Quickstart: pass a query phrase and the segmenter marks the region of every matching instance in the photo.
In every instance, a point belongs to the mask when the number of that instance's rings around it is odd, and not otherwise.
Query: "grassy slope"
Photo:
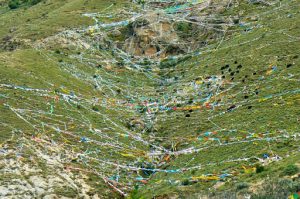
[[[205,77],[213,75],[223,75],[220,68],[228,64],[232,71],[237,71],[237,67],[240,63],[243,67],[233,77],[226,69],[224,73],[227,80],[235,84],[234,88],[227,92],[222,100],[226,105],[215,111],[208,110],[194,111],[190,114],[188,111],[159,114],[157,126],[161,136],[167,137],[165,143],[176,143],[183,148],[215,145],[217,143],[201,141],[202,143],[195,138],[207,131],[217,131],[221,129],[238,131],[233,133],[219,133],[217,137],[224,141],[228,136],[235,137],[245,135],[244,131],[252,133],[275,132],[280,129],[294,134],[299,132],[299,93],[280,95],[285,92],[299,89],[299,45],[297,45],[299,32],[299,21],[296,16],[299,16],[299,3],[293,2],[282,2],[283,6],[278,9],[261,7],[256,5],[242,5],[237,8],[240,12],[244,11],[243,23],[250,22],[249,27],[254,27],[250,32],[244,32],[242,28],[220,44],[213,45],[206,49],[202,49],[202,54],[175,67],[174,72],[167,72],[166,78],[180,77],[177,84],[176,80],[168,89],[170,93],[174,90],[189,89],[189,86],[182,87],[183,83],[193,82],[198,77]],[[280,170],[289,163],[296,161],[298,154],[287,157],[284,156],[298,150],[298,146],[295,141],[278,141],[272,142],[261,141],[220,147],[216,146],[192,155],[179,156],[171,164],[177,168],[181,168],[187,165],[191,166],[199,164],[206,164],[210,162],[220,162],[224,160],[254,156],[261,157],[265,153],[273,152],[288,159],[276,164],[272,164],[266,167],[266,171],[259,175],[249,176],[249,174],[243,174],[236,179],[223,185],[223,190],[231,188],[240,181],[246,181],[254,183],[269,175],[276,178]],[[181,186],[175,185],[177,180],[181,183],[183,179],[188,179],[192,176],[201,176],[202,174],[219,173],[226,171],[238,170],[242,172],[241,165],[248,165],[248,162],[238,162],[205,167],[203,169],[187,172],[183,175],[173,174],[157,174],[145,188],[143,194],[147,193],[153,196],[157,194],[162,195],[169,193],[178,194],[184,196],[186,192],[191,193],[196,192],[200,189],[208,190],[212,183],[199,183],[189,186]],[[233,105],[242,105],[231,112],[216,117],[209,121],[207,117],[216,115]],[[267,72],[271,65],[279,69],[268,76]],[[246,19],[254,16],[258,16],[258,22]],[[225,15],[229,15],[237,11],[233,9],[226,11]],[[198,99],[193,95],[186,95],[186,99]],[[265,100],[268,96],[277,94],[280,96]],[[295,75],[288,80],[289,74]],[[255,94],[254,89],[258,89],[259,93]],[[286,68],[289,63],[293,67]],[[189,113],[192,117],[185,117]],[[167,180],[173,180],[173,184]],[[250,97],[245,100],[244,96]],[[193,139],[182,139],[191,137]],[[253,108],[248,109],[249,105]]]
[[[131,143],[140,149],[140,144],[130,139],[124,139],[121,135],[123,127],[116,127],[109,121],[113,121],[115,125],[126,126],[127,119],[136,115],[133,111],[118,112],[114,106],[109,105],[105,106],[97,105],[100,111],[92,111],[93,104],[89,102],[95,97],[100,99],[100,103],[103,99],[110,100],[112,95],[107,86],[100,91],[94,88],[93,77],[96,73],[116,84],[126,93],[126,87],[122,86],[130,78],[133,83],[140,86],[142,80],[147,85],[143,74],[128,71],[123,73],[123,78],[116,78],[112,72],[107,72],[103,69],[99,70],[95,67],[90,66],[86,63],[81,64],[76,60],[69,59],[66,53],[75,53],[67,50],[60,55],[52,51],[34,49],[30,47],[23,46],[14,52],[0,52],[0,60],[0,83],[20,86],[28,88],[45,89],[47,98],[43,96],[43,92],[29,92],[19,89],[10,89],[1,87],[1,102],[0,106],[1,112],[0,118],[1,124],[1,143],[11,138],[19,140],[17,136],[12,138],[13,132],[22,132],[23,137],[29,139],[33,135],[43,138],[49,137],[53,140],[66,143],[64,149],[78,152],[100,150],[93,157],[109,160],[111,156],[120,161],[127,161],[127,159],[120,155],[120,152],[112,147],[102,147],[97,144],[84,144],[76,146],[82,137],[86,136],[90,139],[106,142],[107,138],[102,138],[89,132],[90,127],[103,130],[106,135],[119,140],[128,152],[132,151]],[[12,34],[15,38],[32,40],[44,38],[65,29],[69,29],[73,27],[87,26],[93,23],[89,18],[81,16],[82,13],[99,11],[108,7],[114,2],[100,1],[56,1],[48,1],[32,7],[7,12],[1,15],[1,37],[8,35],[11,28],[16,28]],[[91,174],[88,181],[96,191],[89,193],[107,197],[116,194],[103,184],[103,180],[98,176]],[[83,99],[80,105],[68,103],[62,99],[62,94],[70,94],[70,90]],[[59,134],[48,126],[42,127],[42,122],[64,129],[66,124],[68,130],[79,137],[74,139],[67,135]],[[70,71],[63,69],[62,65],[67,63],[75,65],[81,74],[87,75],[85,79],[73,77]],[[76,191],[72,190],[68,191],[58,187],[54,193],[63,196],[76,197]],[[25,121],[12,112],[9,107],[17,109],[26,109],[24,116]],[[106,168],[102,166],[101,172],[110,172],[114,170],[110,166]],[[123,7],[126,2],[119,2],[113,8]],[[90,165],[94,168],[101,166],[96,162],[91,161]],[[22,151],[29,157],[35,154],[31,151]],[[55,103],[53,99],[57,95],[61,96],[61,100]],[[45,173],[54,171],[40,165]],[[51,103],[54,107],[54,114],[50,115]],[[82,167],[84,165],[75,161],[74,166]],[[91,121],[92,127],[82,121]],[[7,179],[7,174],[3,175],[0,179]],[[45,111],[43,115],[35,111]],[[59,90],[60,94],[55,94],[55,90]],[[124,99],[124,95],[115,98]],[[58,60],[64,60],[61,64]],[[46,17],[41,16],[46,13]]]
[[[222,42],[203,49],[203,53],[175,67],[174,72],[168,72],[168,77],[180,76],[184,70],[184,76],[180,77],[178,82],[168,86],[166,94],[172,95],[174,89],[184,89],[183,83],[190,83],[198,76],[221,75],[220,68],[228,63],[234,71],[239,63],[242,67],[232,82],[237,85],[227,93],[223,99],[226,105],[217,110],[192,111],[190,118],[184,117],[188,112],[180,111],[165,113],[158,113],[157,132],[156,137],[166,137],[166,139],[157,143],[169,147],[172,142],[178,144],[178,149],[191,147],[214,146],[215,142],[200,142],[195,139],[202,133],[219,129],[215,125],[206,119],[226,109],[232,105],[245,101],[242,106],[229,113],[216,117],[212,121],[225,129],[235,129],[239,132],[226,135],[218,134],[222,140],[225,136],[236,137],[237,133],[248,134],[238,131],[257,132],[275,132],[280,129],[292,134],[299,131],[299,94],[289,94],[259,102],[259,99],[263,99],[271,94],[278,94],[287,91],[299,89],[299,46],[295,43],[299,41],[299,3],[295,1],[282,1],[283,6],[279,9],[269,8],[246,4],[240,6],[239,10],[243,9],[247,16],[258,15],[259,21],[251,22],[249,26],[261,25],[248,32],[244,32],[240,29]],[[0,84],[12,84],[34,88],[41,88],[49,90],[50,96],[55,97],[54,90],[63,88],[85,98],[90,100],[94,97],[112,99],[110,98],[124,99],[127,91],[131,96],[138,92],[142,96],[147,94],[142,89],[149,90],[148,96],[155,95],[152,80],[146,78],[143,74],[129,71],[119,74],[120,80],[113,77],[103,69],[97,69],[86,64],[81,64],[65,55],[59,55],[49,50],[38,50],[27,47],[11,52],[0,52]],[[66,140],[75,151],[103,149],[97,145],[89,144],[75,145],[78,141],[47,128],[45,133],[42,129],[40,121],[55,124],[63,129],[66,122],[68,128],[80,136],[86,136],[105,143],[106,139],[89,133],[89,126],[82,122],[87,118],[92,124],[93,128],[108,129],[106,134],[126,145],[126,153],[136,153],[138,150],[131,150],[130,144],[134,144],[140,151],[148,151],[148,147],[134,141],[122,138],[118,133],[122,131],[120,127],[116,127],[104,117],[108,117],[122,127],[126,127],[129,118],[139,117],[140,114],[123,108],[119,110],[112,108],[100,107],[100,113],[92,111],[92,105],[85,102],[80,103],[84,108],[79,109],[76,105],[61,101],[55,105],[55,115],[43,115],[27,113],[28,120],[32,123],[37,125],[35,129],[19,118],[4,104],[8,104],[12,107],[37,111],[50,111],[50,106],[47,100],[38,93],[0,88],[1,93],[0,104],[1,113],[0,118],[1,123],[5,125],[0,130],[2,142],[11,137],[12,129],[21,130],[28,137],[37,134],[50,137],[57,141]],[[6,36],[13,26],[17,29],[11,34],[18,38],[36,40],[52,35],[60,30],[89,25],[94,23],[87,18],[81,16],[82,13],[100,11],[113,3],[106,1],[86,1],[81,0],[69,1],[57,1],[51,0],[44,4],[39,4],[30,8],[7,12],[0,15],[0,38]],[[262,141],[226,146],[215,146],[196,154],[178,156],[171,161],[169,168],[178,168],[243,157],[260,156],[265,153],[273,152],[286,158],[281,162],[269,165],[263,173],[256,175],[242,174],[225,184],[221,189],[226,190],[238,182],[254,182],[262,179],[269,175],[277,176],[286,165],[297,161],[297,154],[292,153],[299,148],[294,141],[288,141],[270,142]],[[139,195],[148,198],[156,195],[197,193],[201,189],[206,191],[216,182],[200,183],[189,186],[180,186],[172,184],[169,180],[180,181],[203,174],[237,170],[241,171],[241,165],[249,163],[241,162],[211,166],[186,172],[182,174],[170,174],[158,173],[153,176],[148,185],[139,189]],[[113,98],[107,86],[103,91],[95,90],[92,83],[73,76],[67,71],[62,69],[60,58],[65,63],[75,64],[81,72],[87,74],[91,77],[97,73],[115,85],[122,88],[123,93]],[[118,159],[132,163],[132,159],[124,157],[114,148],[109,147],[94,157],[112,160]],[[95,187],[95,192],[101,193],[107,187],[97,184],[101,180],[91,174],[90,183]],[[270,64],[277,66],[278,70],[270,75],[265,75]],[[114,168],[108,166],[102,169],[107,176],[113,175]],[[129,91],[124,84],[129,78],[135,83]],[[229,15],[238,11],[229,9],[225,14]],[[102,166],[95,162],[91,162],[92,167]],[[79,167],[86,167],[79,162],[73,164]],[[188,94],[185,98],[195,98],[194,94]],[[230,81],[229,73],[225,71],[226,79]],[[128,174],[125,170],[122,174],[126,180]],[[292,78],[288,79],[288,74],[295,74]],[[116,8],[124,5],[118,2]],[[245,100],[244,95],[249,95],[249,99]],[[258,95],[254,93],[255,89],[259,90]],[[249,75],[243,84],[245,75]],[[289,152],[291,157],[285,157]],[[145,88],[140,87],[144,82]],[[65,50],[69,54],[75,53]],[[292,67],[286,68],[291,63]],[[263,76],[264,80],[258,80]],[[244,87],[244,93],[240,92]],[[185,140],[181,138],[193,138]],[[251,105],[252,109],[247,108]]]
[[[93,0],[89,1],[75,0],[66,0],[62,1],[52,0],[48,0],[50,1],[45,1],[34,6],[29,8],[25,7],[15,10],[9,11],[4,8],[3,9],[4,14],[1,15],[1,27],[0,36],[2,37],[6,35],[10,32],[10,29],[16,29],[14,35],[20,38],[31,39],[33,40],[47,37],[59,31],[72,28],[86,26],[93,23],[93,21],[86,17],[83,17],[82,14],[88,12],[98,12],[106,8],[115,2],[114,10],[120,7],[127,6],[127,2],[119,1],[99,1]]]

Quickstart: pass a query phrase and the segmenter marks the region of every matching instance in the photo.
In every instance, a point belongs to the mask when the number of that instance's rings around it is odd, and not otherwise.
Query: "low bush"
[[[237,183],[236,188],[238,190],[240,190],[245,189],[249,187],[249,184],[245,182],[239,182],[241,183]]]
[[[43,0],[9,0],[8,5],[9,8],[12,9],[16,9],[22,6],[27,6],[25,5],[31,6],[35,5],[41,2]]]
[[[256,173],[260,173],[264,171],[265,167],[264,169],[264,166],[260,165],[256,165]]]
[[[289,165],[283,170],[282,175],[286,175],[290,176],[298,173],[299,172],[299,168],[295,165]]]

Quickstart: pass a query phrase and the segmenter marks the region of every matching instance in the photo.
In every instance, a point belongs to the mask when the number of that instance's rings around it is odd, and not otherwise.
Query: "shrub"
[[[191,31],[191,24],[189,23],[183,22],[181,22],[175,25],[177,26],[174,28],[178,31],[179,31],[183,32],[187,34],[188,33]]]
[[[236,186],[236,189],[239,190],[245,189],[249,187],[249,184],[245,182],[240,182],[242,183],[238,183]]]
[[[295,165],[288,165],[284,170],[282,174],[285,175],[286,175],[290,176],[295,174],[299,172],[299,168]]]
[[[81,109],[83,107],[79,104],[77,104],[77,107],[76,105],[77,109]]]
[[[251,199],[272,199],[287,198],[287,196],[291,193],[298,191],[300,186],[299,181],[295,181],[288,179],[268,179],[270,180],[266,181],[265,182],[261,188],[259,189],[257,193],[253,194],[252,193]]]
[[[35,5],[42,1],[43,0],[31,0],[30,3],[30,5]]]
[[[10,9],[17,9],[20,5],[19,1],[13,0],[11,1],[10,1],[8,5]]]
[[[11,9],[16,9],[23,5],[27,5],[32,6],[37,4],[41,2],[43,0],[10,0],[8,3],[8,7]]]
[[[93,106],[92,109],[93,110],[98,112],[99,110],[100,109],[96,106]]]
[[[186,186],[190,184],[189,180],[187,179],[183,179],[185,180],[182,180],[181,184],[184,186]]]
[[[265,167],[264,169],[264,166],[260,165],[256,165],[256,173],[260,173],[264,171]]]

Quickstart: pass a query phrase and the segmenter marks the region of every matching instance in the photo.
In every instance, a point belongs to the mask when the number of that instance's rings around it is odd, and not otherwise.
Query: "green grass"
[[[108,164],[103,164],[100,160],[136,165],[144,160],[151,162],[145,155],[150,151],[150,146],[134,139],[129,133],[157,145],[170,149],[175,145],[178,151],[192,147],[196,148],[209,147],[196,153],[172,156],[170,161],[160,169],[174,169],[202,165],[204,166],[179,173],[170,173],[158,172],[152,175],[147,184],[143,185],[134,179],[140,175],[136,172],[119,169],[120,183],[128,184],[133,191],[134,185],[140,187],[131,194],[131,198],[148,198],[177,195],[182,198],[190,198],[197,195],[206,195],[212,192],[219,196],[220,192],[240,192],[235,189],[239,184],[246,183],[250,186],[267,179],[268,175],[280,180],[282,171],[290,165],[299,164],[297,139],[285,138],[268,141],[252,141],[229,145],[221,146],[215,141],[197,140],[206,131],[217,131],[216,137],[223,143],[227,140],[233,143],[236,139],[243,140],[252,133],[263,134],[268,137],[299,133],[300,93],[295,91],[299,89],[299,37],[299,2],[283,0],[282,7],[278,8],[278,4],[268,7],[243,3],[238,7],[228,9],[223,15],[228,16],[243,11],[242,21],[254,29],[246,33],[243,27],[233,27],[223,41],[219,40],[200,50],[201,54],[181,61],[177,64],[172,63],[170,67],[164,68],[157,74],[125,69],[121,72],[96,67],[100,64],[105,65],[105,59],[115,60],[111,51],[100,50],[96,51],[63,47],[62,43],[39,49],[31,47],[32,42],[46,38],[64,30],[87,27],[95,22],[81,14],[89,12],[100,12],[115,2],[105,13],[110,14],[124,8],[132,10],[137,8],[126,1],[117,1],[49,0],[33,6],[9,10],[5,6],[0,8],[0,38],[10,35],[23,41],[21,47],[13,52],[0,51],[0,83],[21,86],[27,88],[43,89],[47,91],[27,91],[4,87],[0,87],[0,125],[1,143],[5,144],[16,131],[21,131],[24,138],[29,140],[33,135],[65,144],[63,154],[72,151],[79,154],[88,151],[92,152],[87,159],[87,164],[78,157],[70,160],[73,166],[88,170],[95,170],[109,178],[116,174],[116,167]],[[142,133],[138,130],[129,130],[128,125],[132,119],[143,119],[146,115],[124,105],[115,106],[111,103],[103,104],[103,100],[109,101],[134,99],[141,104],[143,98],[160,99],[176,95],[176,91],[187,91],[180,98],[186,102],[181,106],[186,106],[191,99],[200,100],[190,84],[198,78],[204,78],[212,75],[223,76],[228,83],[223,88],[229,90],[217,97],[224,104],[214,110],[210,109],[160,112],[155,115],[157,120],[154,125],[154,132]],[[232,159],[256,157],[262,158],[265,153],[278,155],[284,159],[265,166],[263,172],[250,174],[244,173],[242,166],[252,166],[258,163],[254,160],[250,161],[225,162]],[[218,175],[224,173],[239,173],[223,181],[224,185],[211,192],[216,181],[194,183],[181,185],[193,176],[200,176],[204,174],[214,174]],[[92,192],[108,198],[110,194],[116,194],[104,183],[99,174],[89,174],[88,182],[93,188]],[[53,191],[65,197],[77,197],[76,190],[60,188]],[[175,81],[161,88],[155,78],[164,79],[178,77]],[[73,101],[63,100],[63,94],[75,93],[80,99]],[[267,75],[270,65],[278,67],[276,71]],[[79,142],[83,136],[98,142]],[[221,67],[228,64],[232,72],[224,70],[222,75]],[[71,131],[73,136],[58,131],[53,128]],[[112,18],[100,20],[115,21],[120,20],[120,15]],[[224,113],[231,105],[237,105],[237,109]],[[87,61],[81,62],[77,57],[80,53]],[[47,172],[47,165],[41,162],[40,167]],[[252,16],[258,16],[258,21],[248,20]],[[16,109],[23,119],[9,108]],[[9,177],[1,174],[1,181]],[[101,89],[95,88],[96,80]],[[112,142],[116,146],[102,144]],[[61,96],[59,101],[54,100],[56,96]],[[101,130],[101,133],[95,133],[95,129]],[[111,64],[116,70],[117,64]],[[54,112],[50,113],[52,104]],[[85,39],[93,40],[86,35]],[[241,64],[242,68],[236,69]],[[236,72],[233,77],[232,71]]]

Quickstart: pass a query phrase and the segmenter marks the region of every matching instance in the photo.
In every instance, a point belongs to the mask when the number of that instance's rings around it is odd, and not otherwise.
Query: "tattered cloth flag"
[[[54,110],[54,107],[52,103],[50,106],[50,114],[53,114]]]

